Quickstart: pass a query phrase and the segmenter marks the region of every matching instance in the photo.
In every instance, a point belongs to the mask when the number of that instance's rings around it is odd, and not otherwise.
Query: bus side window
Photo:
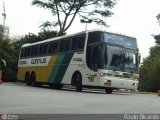
[[[31,56],[38,56],[38,48],[39,46],[38,45],[34,45],[33,47],[32,45],[31,52]]]
[[[78,45],[78,49],[84,49],[85,40],[85,36],[80,36],[82,37],[79,37]]]
[[[79,50],[84,49],[85,37],[86,36],[79,36],[81,37],[76,37],[72,39],[71,51],[72,50]]]
[[[49,54],[53,54],[58,52],[58,42],[50,42],[49,45],[48,52]]]
[[[29,57],[30,56],[31,48],[32,47],[27,47],[26,49],[25,47],[24,56],[25,57]]]
[[[77,38],[72,38],[72,41],[71,50],[75,50],[79,48],[77,48],[78,42],[78,38],[76,37]]]
[[[24,52],[25,52],[25,48],[22,48],[21,51],[20,58],[26,57],[23,55],[25,55]]]
[[[70,49],[70,43],[71,39],[67,39],[63,40],[60,40],[59,52],[63,52],[71,50]]]
[[[59,52],[63,52],[65,48],[65,42],[66,41],[62,40],[60,42],[59,48]]]
[[[39,55],[46,55],[48,50],[48,44],[44,44],[40,45]]]
[[[87,58],[87,64],[90,69],[94,71],[97,71],[99,67],[100,68],[103,68],[103,63],[104,61],[102,59],[103,54],[101,53],[103,50],[103,46],[97,45],[91,45],[93,46],[88,46],[87,49],[86,60]]]
[[[92,53],[91,52],[92,64],[92,69],[95,71],[97,71],[100,66],[100,62],[101,58],[100,55],[99,46],[93,46]]]
[[[88,38],[88,44],[95,43],[102,41],[102,33],[100,32],[90,32]]]

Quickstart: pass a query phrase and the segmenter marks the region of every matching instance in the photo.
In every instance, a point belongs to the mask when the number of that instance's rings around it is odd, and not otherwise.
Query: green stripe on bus
[[[68,54],[63,54],[59,55],[57,60],[56,61],[55,65],[53,65],[53,68],[49,78],[49,83],[61,83],[65,73],[71,60],[73,56],[73,53],[66,53]]]
[[[50,74],[48,82],[50,83],[54,83],[52,82],[56,79],[55,78],[59,71],[59,68],[65,56],[64,54],[62,55],[63,54],[59,55],[58,56],[58,57],[54,65],[53,66],[52,70]]]

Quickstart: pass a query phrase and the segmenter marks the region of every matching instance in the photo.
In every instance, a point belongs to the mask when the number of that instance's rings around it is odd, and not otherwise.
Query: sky
[[[149,48],[155,45],[155,40],[154,40],[152,35],[160,34],[160,26],[157,22],[156,16],[160,13],[160,0],[118,0],[116,5],[115,6],[111,11],[115,14],[111,17],[109,19],[108,17],[106,21],[110,27],[109,28],[105,28],[101,26],[97,26],[96,24],[88,24],[87,27],[88,30],[93,29],[102,29],[107,31],[111,31],[117,33],[123,34],[136,37],[138,42],[139,49],[142,57],[143,58],[147,57],[149,54]],[[40,30],[39,26],[44,22],[48,20],[49,21],[54,21],[55,19],[52,15],[50,11],[39,8],[35,6],[31,6],[31,1],[33,0],[0,0],[0,12],[3,12],[3,1],[5,4],[6,12],[7,16],[5,24],[7,26],[9,26],[10,30],[10,37],[12,37],[21,36],[30,32],[33,33],[38,33]],[[86,30],[85,29],[85,24],[80,24],[78,16],[74,21],[72,25],[66,33],[70,34],[78,32]],[[3,18],[1,15],[0,19],[0,23],[3,23]]]

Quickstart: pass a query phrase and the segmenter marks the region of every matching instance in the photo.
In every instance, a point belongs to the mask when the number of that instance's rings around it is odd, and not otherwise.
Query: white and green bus
[[[30,44],[24,44],[21,49],[19,58],[18,67],[18,71],[17,78],[21,81],[25,81],[27,85],[36,86],[44,84],[47,84],[51,87],[58,89],[62,88],[63,84],[75,86],[77,91],[82,91],[82,88],[100,88],[105,89],[106,93],[111,93],[115,89],[123,89],[136,90],[138,86],[138,77],[139,79],[138,68],[140,59],[139,50],[137,46],[137,42],[136,38],[114,33],[97,30],[93,30],[89,31],[86,31],[71,35],[67,35],[53,38],[38,42]]]

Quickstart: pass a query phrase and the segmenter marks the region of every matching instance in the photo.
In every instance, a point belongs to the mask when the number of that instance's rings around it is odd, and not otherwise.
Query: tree
[[[154,35],[154,39],[156,40],[155,43],[160,45],[160,34],[158,35]]]
[[[158,21],[159,25],[160,23],[160,12],[156,17]]]
[[[155,35],[153,36],[155,40],[156,45],[150,48],[150,52],[148,57],[143,61],[143,65],[140,68],[140,75],[139,90],[143,91],[147,91],[156,92],[160,89],[160,72],[159,74],[160,70],[160,33],[159,35]],[[158,17],[157,18],[157,19],[159,23],[160,18],[160,14],[156,16]]]
[[[33,0],[32,3],[32,5],[36,5],[39,7],[41,7],[50,10],[53,16],[57,16],[57,21],[51,22],[48,21],[46,22],[42,25],[40,25],[45,27],[52,26],[59,26],[59,30],[58,34],[61,35],[68,30],[76,16],[78,14],[81,20],[79,21],[84,22],[84,21],[88,22],[89,21],[94,22],[99,25],[105,26],[106,27],[108,26],[105,20],[102,19],[111,16],[113,13],[109,10],[113,8],[116,3],[116,0]]]
[[[160,34],[156,35],[154,35],[154,37],[156,41],[156,43],[160,45]],[[159,13],[156,17],[159,24],[160,26],[160,15]]]
[[[0,38],[0,60],[3,59],[6,61],[7,65],[5,68],[2,68],[3,73],[3,77],[4,78],[1,79],[6,80],[6,78],[7,77],[4,77],[5,76],[9,76],[8,77],[7,79],[10,80],[14,80],[11,78],[15,78],[16,76],[16,67],[18,58],[16,58],[16,55],[14,51],[14,47],[9,38],[3,38],[3,40],[1,36]]]
[[[158,45],[155,46],[150,49],[150,55],[146,58],[144,59],[143,63],[144,64],[140,66],[140,77],[139,86],[139,90],[142,91],[157,92],[158,89],[160,89],[160,73],[159,75],[160,67],[160,46],[156,46]]]

